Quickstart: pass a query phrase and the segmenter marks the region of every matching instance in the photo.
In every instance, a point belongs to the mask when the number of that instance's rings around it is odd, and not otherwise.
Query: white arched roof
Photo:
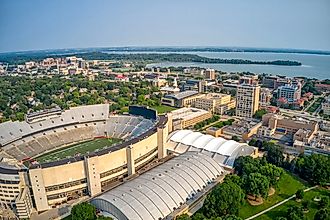
[[[216,152],[221,146],[223,144],[226,142],[227,142],[227,140],[223,138],[215,138],[209,142],[205,147],[204,149],[212,152]]]
[[[200,137],[196,140],[195,139],[194,143],[191,145],[197,148],[204,148],[206,144],[210,142],[213,138],[214,140],[214,137],[210,135],[204,135]]]
[[[186,152],[160,165],[130,181],[127,182],[93,199],[91,203],[99,209],[110,213],[118,219],[133,220],[156,220],[163,219],[189,199],[195,196],[197,192],[201,190],[219,176],[225,173],[223,169],[215,160],[200,152]]]
[[[188,145],[192,145],[196,139],[200,139],[198,138],[204,135],[203,134],[199,132],[193,132],[185,136],[181,140],[182,143]]]
[[[230,156],[235,152],[235,150],[241,146],[238,142],[232,140],[228,140],[230,141],[227,141],[220,146],[220,147],[216,152],[223,155]]]
[[[173,133],[169,135],[168,141],[172,147],[176,152],[181,153],[185,151],[199,151],[204,150],[210,152],[215,153],[222,156],[216,158],[222,158],[220,163],[227,165],[228,158],[232,158],[230,159],[233,160],[237,157],[243,155],[251,155],[254,151],[253,147],[249,146],[246,144],[242,144],[237,142],[233,140],[227,140],[223,138],[219,137],[215,137],[210,135],[203,134],[199,132],[195,132],[190,130],[178,130],[173,132]],[[186,146],[183,151],[181,145]]]

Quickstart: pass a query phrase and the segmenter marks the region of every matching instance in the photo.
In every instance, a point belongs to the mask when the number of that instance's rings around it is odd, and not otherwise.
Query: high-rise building
[[[265,107],[269,105],[270,105],[270,100],[271,102],[272,95],[271,91],[267,88],[261,88],[260,91],[260,100],[259,104],[261,107]]]
[[[247,84],[241,84],[237,86],[236,103],[236,116],[242,117],[246,117],[251,118],[255,113],[258,110],[259,104],[260,86]]]
[[[290,103],[292,103],[301,98],[301,89],[299,85],[287,84],[286,85],[278,87],[277,94],[277,99],[284,98]]]
[[[205,75],[206,79],[215,80],[216,76],[215,78],[215,70],[213,69],[206,69],[205,71]]]
[[[241,84],[250,84],[257,85],[258,83],[258,76],[256,75],[248,75],[240,77],[239,82]]]

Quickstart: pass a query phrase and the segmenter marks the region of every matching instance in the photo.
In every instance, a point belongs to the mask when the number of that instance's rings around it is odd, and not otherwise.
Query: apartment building
[[[242,117],[246,117],[251,118],[259,108],[260,87],[260,86],[248,84],[241,84],[237,86],[236,103],[236,116]]]
[[[278,99],[282,98],[286,99],[289,103],[292,103],[300,99],[301,97],[301,90],[299,85],[287,84],[286,85],[278,87],[277,93],[277,97]]]
[[[261,88],[260,90],[260,94],[259,103],[260,107],[265,107],[270,105],[271,97],[272,99],[272,94],[270,90],[271,89],[265,88]]]

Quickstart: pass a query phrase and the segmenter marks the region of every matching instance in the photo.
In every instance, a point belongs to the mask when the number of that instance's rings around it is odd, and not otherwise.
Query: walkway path
[[[252,216],[244,220],[251,220],[262,215],[271,210],[279,206],[296,197],[296,195],[292,195],[292,196],[272,206]],[[306,192],[307,192],[318,187],[319,186],[314,186],[309,188],[308,188],[303,191]]]

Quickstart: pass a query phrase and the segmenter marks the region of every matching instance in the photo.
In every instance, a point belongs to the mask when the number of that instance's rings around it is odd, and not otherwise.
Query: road
[[[279,206],[296,197],[296,195],[295,194],[290,197],[270,207],[250,217],[244,220],[251,220],[262,215],[271,210]],[[309,188],[308,188],[303,191],[306,192],[307,192],[318,187],[319,186],[314,186]]]

